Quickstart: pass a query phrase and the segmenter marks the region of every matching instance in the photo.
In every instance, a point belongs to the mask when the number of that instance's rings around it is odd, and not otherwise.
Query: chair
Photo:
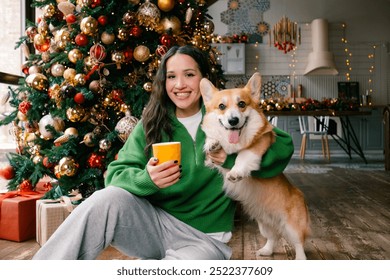
[[[270,123],[275,127],[277,127],[278,120],[278,116],[268,116],[267,118]]]
[[[328,138],[329,116],[320,116],[316,117],[308,116],[299,116],[300,133],[303,135],[301,145],[300,151],[300,155],[301,159],[305,159],[305,154],[307,138],[310,138],[310,135],[313,135],[312,139],[317,138],[314,136],[320,136],[322,145],[322,151],[323,155],[326,159],[330,160],[330,154]]]

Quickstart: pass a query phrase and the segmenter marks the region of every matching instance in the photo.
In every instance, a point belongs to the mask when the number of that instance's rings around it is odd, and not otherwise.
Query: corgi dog
[[[227,154],[237,154],[234,166],[229,170],[215,164],[207,157],[205,164],[212,168],[217,168],[224,178],[224,190],[231,198],[241,203],[245,212],[258,223],[260,232],[267,240],[265,245],[257,251],[258,255],[268,256],[273,254],[274,246],[280,237],[284,237],[295,249],[296,259],[306,259],[304,248],[305,239],[310,231],[308,209],[302,192],[288,181],[284,174],[269,178],[262,178],[251,176],[251,171],[259,170],[262,157],[275,140],[273,128],[259,106],[260,99],[261,77],[260,73],[255,73],[243,88],[226,89],[219,91],[207,78],[203,78],[200,83],[200,89],[206,111],[202,124],[202,128],[206,135],[204,149],[206,153],[223,148]]]

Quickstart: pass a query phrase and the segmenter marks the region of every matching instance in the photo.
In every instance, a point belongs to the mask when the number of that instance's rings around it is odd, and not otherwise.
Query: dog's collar
[[[219,121],[221,125],[222,126],[227,130],[240,130],[246,126],[248,121],[248,117],[246,117],[245,120],[244,124],[240,127],[238,128],[235,127],[231,128],[226,128],[223,124],[221,120],[219,118]]]

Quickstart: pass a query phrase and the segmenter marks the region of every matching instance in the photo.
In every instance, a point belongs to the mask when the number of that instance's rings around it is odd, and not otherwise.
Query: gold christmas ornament
[[[119,51],[114,51],[112,54],[111,58],[113,62],[115,62],[117,66],[117,69],[121,69],[121,64],[124,63],[126,58],[123,52]]]
[[[50,18],[54,16],[56,12],[56,8],[53,4],[49,4],[45,6],[44,6],[43,10],[43,14],[44,18]]]
[[[43,156],[41,155],[35,155],[32,160],[34,164],[38,164],[42,162],[43,160]]]
[[[67,128],[64,132],[64,136],[65,135],[71,136],[78,137],[79,134],[77,129],[73,127],[71,127]]]
[[[86,81],[85,74],[79,73],[77,74],[76,74],[74,78],[74,82],[75,86],[79,86],[78,85],[82,86],[86,84]]]
[[[52,65],[50,71],[51,69],[51,74],[55,77],[62,77],[64,73],[65,69],[64,65],[57,63]]]
[[[150,82],[146,82],[143,86],[144,90],[148,92],[151,92],[152,90],[152,83]]]
[[[139,8],[137,12],[137,18],[139,23],[144,26],[148,28],[155,29],[157,26],[160,20],[161,14],[159,8],[148,0],[146,0]]]
[[[70,138],[69,135],[64,135],[66,134],[62,135],[56,138],[53,142],[55,144],[61,144],[66,143],[69,139]]]
[[[49,27],[46,21],[45,20],[41,20],[38,24],[38,33],[42,35],[43,36],[47,36],[49,31]]]
[[[77,173],[79,165],[75,160],[73,157],[64,157],[59,161],[58,168],[59,174],[62,176],[73,176]]]
[[[44,91],[48,89],[49,83],[49,82],[46,76],[40,73],[36,73],[29,75],[26,79],[26,81],[27,85],[36,90],[40,91]]]
[[[111,147],[112,143],[107,139],[101,139],[99,142],[99,148],[104,151],[108,151]]]
[[[90,90],[94,93],[96,94],[99,93],[100,89],[101,91],[100,81],[98,80],[94,80],[90,82],[89,86],[89,90]]]
[[[56,32],[54,39],[55,37],[55,42],[60,42],[58,41],[67,42],[71,41],[71,37],[70,33],[66,28],[65,30],[64,28]]]
[[[191,7],[190,7],[186,10],[185,19],[185,23],[188,24],[189,24],[191,20],[193,15],[193,11]]]
[[[64,79],[68,81],[69,82],[73,82],[73,80],[76,74],[77,73],[75,69],[71,68],[67,68],[67,70],[66,68],[63,74]]]
[[[130,35],[128,29],[124,28],[119,28],[118,31],[117,37],[122,41],[127,41],[129,39]]]
[[[93,35],[97,32],[98,28],[98,21],[94,18],[90,16],[88,17],[83,18],[80,24],[80,28],[82,32],[83,33],[87,35]]]
[[[126,141],[131,133],[138,122],[138,119],[135,117],[131,115],[130,111],[127,111],[125,117],[124,117],[120,120],[118,122],[115,128],[115,130],[117,133],[118,137],[123,143],[126,142]]]
[[[75,49],[70,50],[68,54],[68,58],[72,63],[76,64],[77,61],[82,59],[83,58],[83,54],[81,50],[75,48]]]
[[[53,136],[50,131],[46,129],[46,126],[50,125],[51,126],[58,132],[62,131],[64,129],[65,125],[64,121],[61,119],[57,117],[52,118],[51,114],[47,114],[41,118],[38,124],[40,134],[43,139],[51,139],[54,137]]]
[[[205,20],[203,27],[207,34],[212,34],[214,31],[214,27],[215,29],[214,23],[210,20]]]
[[[88,147],[93,147],[95,145],[94,142],[94,134],[91,132],[89,132],[84,135],[82,143],[83,143]]]
[[[101,36],[101,40],[104,44],[108,45],[112,44],[115,40],[115,35],[114,33],[110,33],[106,31],[104,31]]]
[[[17,113],[17,118],[21,121],[27,121],[27,116],[23,113],[19,111]]]
[[[66,114],[67,118],[72,122],[78,122],[82,120],[85,115],[85,110],[84,108],[80,106],[75,106],[77,107],[71,108],[71,107],[67,109]]]
[[[75,9],[75,5],[71,3],[68,1],[60,1],[62,2],[58,3],[57,7],[64,15],[65,16],[69,14],[73,14],[73,13]],[[58,0],[57,2],[59,2]]]
[[[175,4],[175,0],[158,0],[157,3],[158,6],[162,11],[167,12],[171,11],[174,8]]]
[[[29,74],[42,73],[42,69],[41,67],[36,65],[32,65],[28,70]]]
[[[181,21],[175,16],[171,16],[169,17],[165,17],[160,20],[160,24],[165,32],[165,33],[169,33],[170,30],[172,32],[172,34],[177,35],[181,32]]]
[[[144,62],[149,59],[150,55],[150,51],[149,48],[143,45],[138,45],[134,50],[133,55],[134,59],[135,59],[140,62]]]

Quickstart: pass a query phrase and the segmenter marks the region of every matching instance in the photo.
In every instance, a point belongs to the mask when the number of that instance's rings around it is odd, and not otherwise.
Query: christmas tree
[[[104,187],[104,173],[108,164],[113,160],[141,116],[144,106],[148,100],[152,89],[152,82],[162,56],[174,45],[191,44],[209,53],[213,72],[218,86],[223,87],[224,82],[221,69],[216,60],[216,53],[210,45],[214,28],[204,0],[144,0],[70,0],[66,1],[46,0],[33,1],[33,6],[42,9],[42,15],[36,23],[29,22],[24,35],[16,45],[22,48],[27,58],[21,69],[25,75],[16,89],[10,89],[11,98],[10,103],[15,109],[0,125],[13,123],[17,145],[17,152],[8,154],[9,167],[1,173],[9,179],[8,190],[32,190],[41,178],[48,176],[56,181],[64,194],[76,188],[86,197],[95,191]],[[45,197],[55,197],[54,191],[49,191]]]

